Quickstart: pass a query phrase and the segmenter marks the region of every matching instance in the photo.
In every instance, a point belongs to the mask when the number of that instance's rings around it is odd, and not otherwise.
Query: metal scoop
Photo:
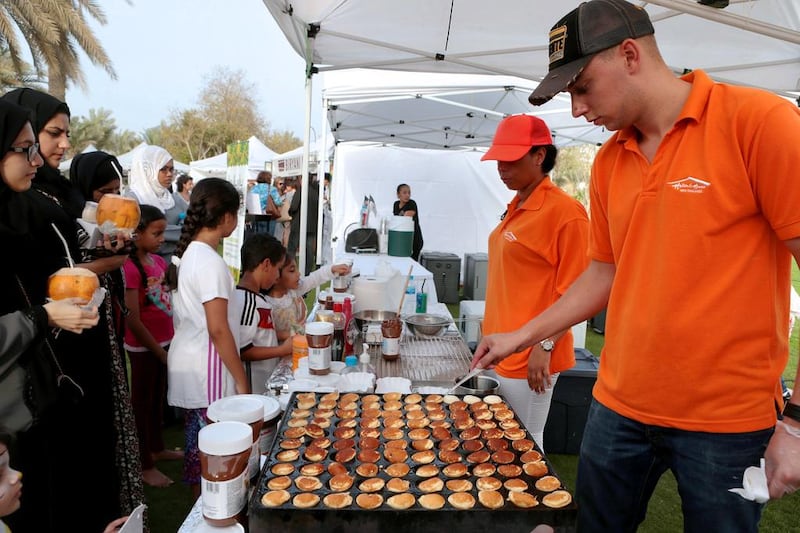
[[[449,390],[448,389],[447,394],[451,394],[460,386],[474,377],[481,373],[486,369],[482,368],[475,368],[467,374],[459,381]]]

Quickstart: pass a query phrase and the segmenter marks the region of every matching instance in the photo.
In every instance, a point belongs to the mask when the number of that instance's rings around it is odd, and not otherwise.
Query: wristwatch
[[[555,346],[555,343],[551,338],[547,338],[539,342],[540,347],[546,352],[552,352]]]
[[[788,417],[796,422],[800,423],[800,405],[793,404],[786,402],[783,412],[783,417]]]

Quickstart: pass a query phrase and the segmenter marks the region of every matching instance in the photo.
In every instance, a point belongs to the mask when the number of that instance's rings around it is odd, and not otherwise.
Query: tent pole
[[[306,102],[304,132],[303,157],[302,161],[300,220],[298,242],[298,263],[301,275],[306,275],[306,261],[308,202],[309,178],[309,163],[311,123],[312,91],[312,77],[315,70],[312,63],[312,55],[308,54],[305,75],[305,90]],[[315,37],[319,28],[310,27],[307,35],[308,39],[307,44],[308,50],[313,50]]]
[[[330,247],[330,243],[323,243],[323,223],[324,219],[323,215],[324,199],[324,176],[327,169],[327,149],[326,145],[327,133],[327,100],[323,98],[323,104],[321,110],[321,120],[320,133],[316,141],[315,145],[317,152],[317,178],[319,182],[319,189],[317,219],[316,261],[317,265],[325,264],[323,247],[326,246]]]

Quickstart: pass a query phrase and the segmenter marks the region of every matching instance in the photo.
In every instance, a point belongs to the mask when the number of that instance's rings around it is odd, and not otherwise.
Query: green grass
[[[188,488],[181,480],[182,461],[161,461],[157,466],[176,482],[172,486],[162,489],[145,487],[145,496],[149,509],[150,528],[152,533],[174,533],[178,529],[194,503]],[[676,482],[669,472],[662,477],[650,501],[646,519],[638,530],[643,533],[673,533],[682,530],[682,515]],[[788,497],[769,503],[765,509],[759,530],[763,533],[800,533],[800,491]],[[569,488],[574,488],[577,466],[577,456],[552,454],[548,456],[560,477]],[[784,375],[792,387],[798,362],[798,347],[800,343],[800,324],[792,336],[790,347],[790,359]],[[165,441],[168,448],[183,447],[184,441],[182,425],[180,421],[164,428]],[[587,328],[586,348],[596,355],[600,355],[605,337]],[[794,286],[800,290],[800,271],[793,265],[792,280]],[[458,316],[459,311],[458,304],[452,304],[447,306],[453,316]],[[313,295],[307,298],[309,310],[313,304]]]

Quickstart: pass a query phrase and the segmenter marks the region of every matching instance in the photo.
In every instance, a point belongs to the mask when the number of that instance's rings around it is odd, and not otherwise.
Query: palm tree
[[[46,73],[48,81],[48,91],[57,98],[64,99],[67,84],[71,82],[84,87],[84,80],[77,51],[81,49],[93,63],[104,68],[112,79],[116,78],[111,62],[102,46],[97,40],[87,23],[87,16],[104,25],[107,21],[104,12],[94,0],[0,0],[0,41],[6,46],[12,65],[22,82],[26,64],[22,58],[22,51],[19,35],[25,40],[33,60],[33,67],[37,75],[41,77]]]

